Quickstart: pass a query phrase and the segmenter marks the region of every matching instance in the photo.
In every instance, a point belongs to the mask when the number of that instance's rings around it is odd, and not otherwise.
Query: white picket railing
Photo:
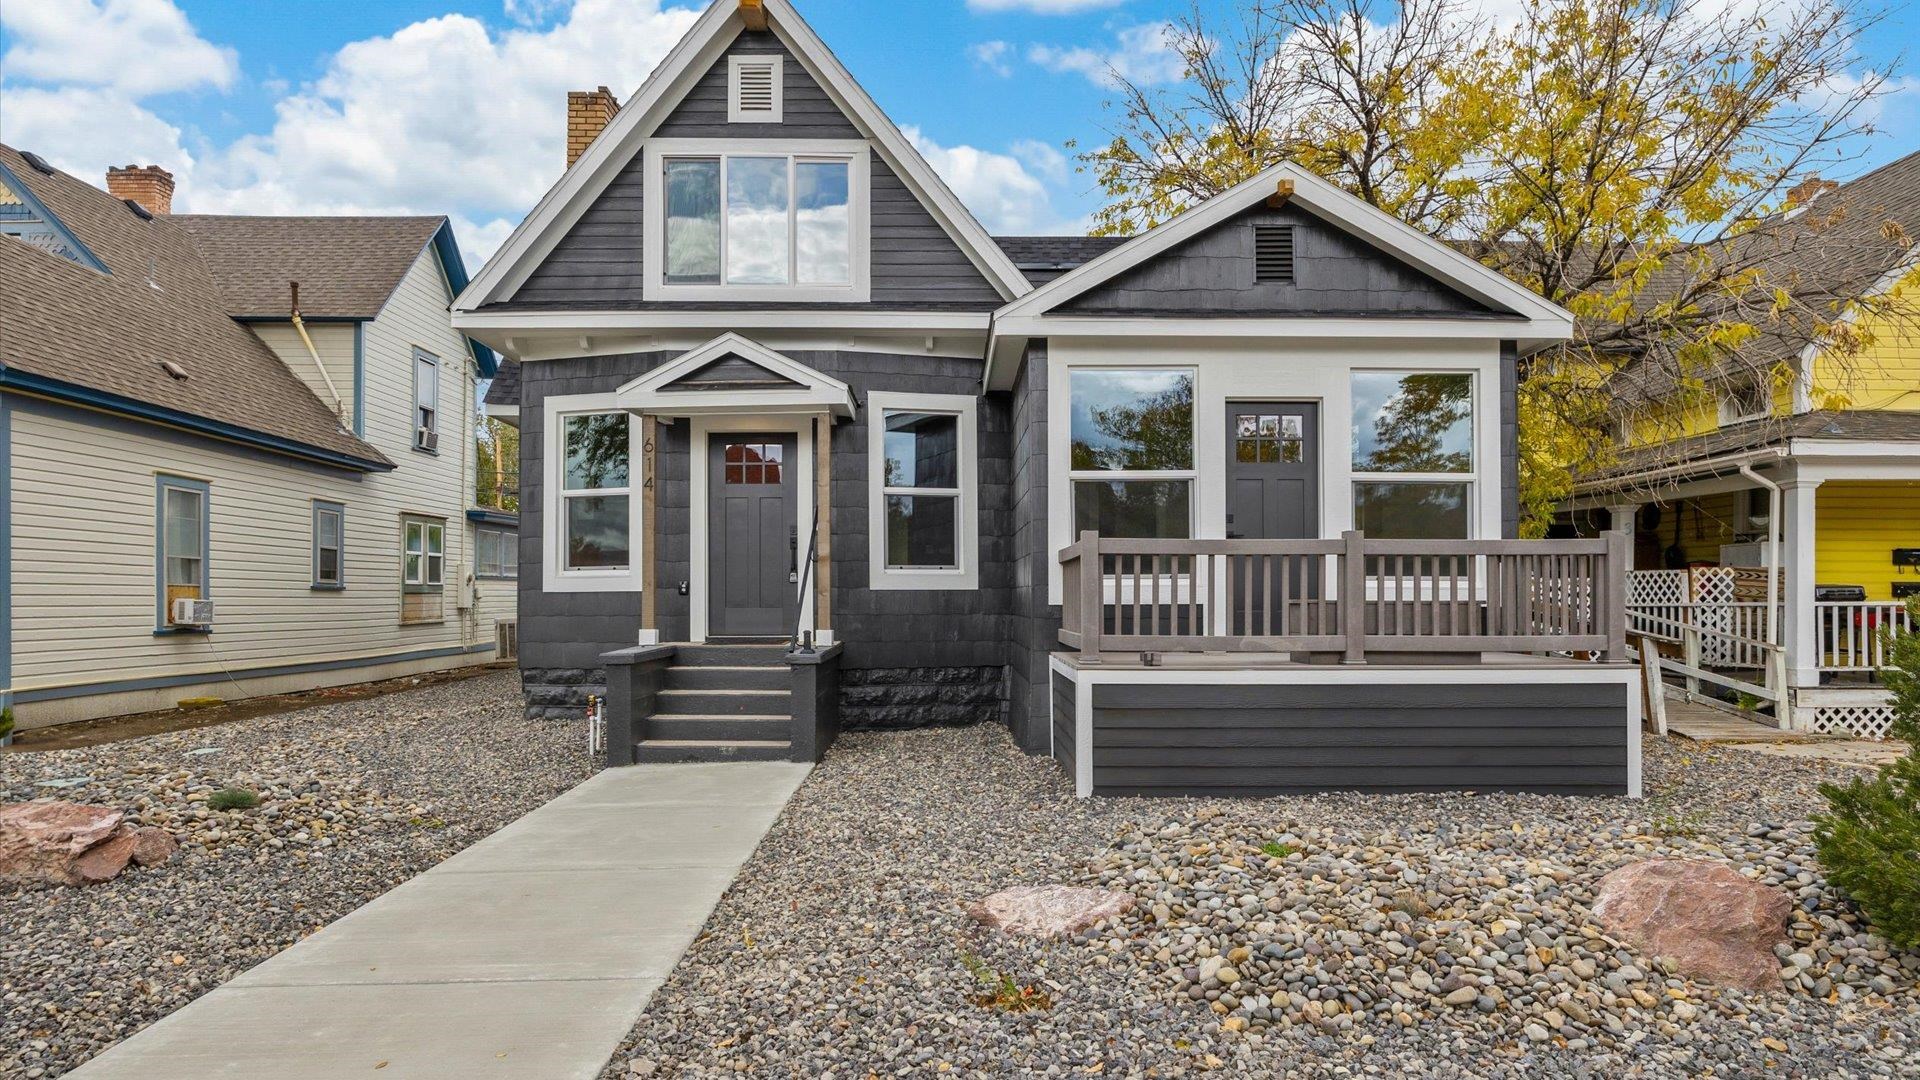
[[[1892,630],[1912,631],[1915,627],[1903,601],[1872,601],[1868,602],[1819,602],[1815,603],[1819,669],[1824,672],[1857,673],[1877,671],[1886,665],[1886,638]]]

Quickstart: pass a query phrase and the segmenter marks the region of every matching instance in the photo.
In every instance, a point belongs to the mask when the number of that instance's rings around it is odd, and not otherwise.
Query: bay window
[[[722,299],[865,300],[868,291],[866,213],[868,162],[865,145],[828,142],[799,144],[789,149],[766,143],[739,141],[663,140],[649,148],[650,174],[663,198],[647,202],[646,294],[653,299]]]
[[[1355,372],[1351,377],[1354,526],[1371,537],[1409,539],[1466,539],[1472,535],[1471,517],[1476,471],[1473,376],[1464,372]]]
[[[870,394],[871,588],[963,589],[977,587],[977,458],[975,398],[964,395],[901,394],[876,391]]]
[[[1069,372],[1070,426],[1069,476],[1072,492],[1073,537],[1084,531],[1097,531],[1104,537],[1188,539],[1192,534],[1194,466],[1193,371],[1189,369],[1114,368],[1110,369],[1074,369]]]

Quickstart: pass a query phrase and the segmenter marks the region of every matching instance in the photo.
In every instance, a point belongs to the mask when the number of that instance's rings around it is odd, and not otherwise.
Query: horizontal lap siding
[[[513,301],[559,304],[582,308],[644,309],[650,306],[643,298],[644,153],[637,152],[514,295]],[[893,170],[876,153],[871,165],[871,303],[879,308],[927,302],[978,304],[983,311],[1001,303],[999,294]],[[727,115],[728,60],[724,55],[662,122],[655,139],[857,140],[866,138],[772,33],[742,33],[726,55],[783,55],[783,122],[776,124],[728,124]]]
[[[1520,790],[1572,794],[1625,794],[1627,783],[1627,689],[1618,683],[1419,685],[1098,685],[1094,686],[1094,781],[1096,794],[1270,794],[1316,791]]]
[[[1076,683],[1057,672],[1051,672],[1052,728],[1052,757],[1063,766],[1069,778],[1074,777],[1076,766]]]

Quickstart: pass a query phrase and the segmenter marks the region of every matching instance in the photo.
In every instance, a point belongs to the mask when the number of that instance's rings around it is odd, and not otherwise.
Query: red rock
[[[123,870],[131,859],[138,844],[135,834],[131,830],[120,832],[91,848],[73,861],[73,871],[82,883],[95,884],[111,880]]]
[[[1784,891],[1754,881],[1723,864],[1696,860],[1655,859],[1626,865],[1607,875],[1599,884],[1595,915],[1601,926],[1645,954],[1672,961],[1678,974],[1706,982],[1754,990],[1780,989],[1779,962],[1773,950],[1785,937],[1792,900]]]
[[[1106,919],[1126,913],[1135,907],[1135,898],[1129,893],[1078,887],[1050,885],[1016,887],[989,895],[969,907],[969,914],[979,921],[1009,934],[1039,937],[1066,937]]]
[[[133,832],[135,843],[131,858],[133,862],[143,867],[159,865],[168,861],[178,848],[178,841],[166,830],[154,827],[142,827]]]
[[[0,806],[0,882],[77,884],[85,880],[75,868],[76,861],[93,848],[113,838],[121,830],[124,814],[115,809],[62,802],[38,802]]]

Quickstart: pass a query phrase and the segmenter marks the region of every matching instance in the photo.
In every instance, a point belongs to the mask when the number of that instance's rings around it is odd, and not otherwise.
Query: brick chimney
[[[613,118],[621,106],[617,99],[604,84],[593,91],[574,91],[568,93],[566,164],[570,168]]]
[[[107,190],[114,197],[135,202],[153,214],[170,214],[175,182],[170,172],[156,165],[141,166],[130,165],[119,168],[109,168],[106,177]]]

